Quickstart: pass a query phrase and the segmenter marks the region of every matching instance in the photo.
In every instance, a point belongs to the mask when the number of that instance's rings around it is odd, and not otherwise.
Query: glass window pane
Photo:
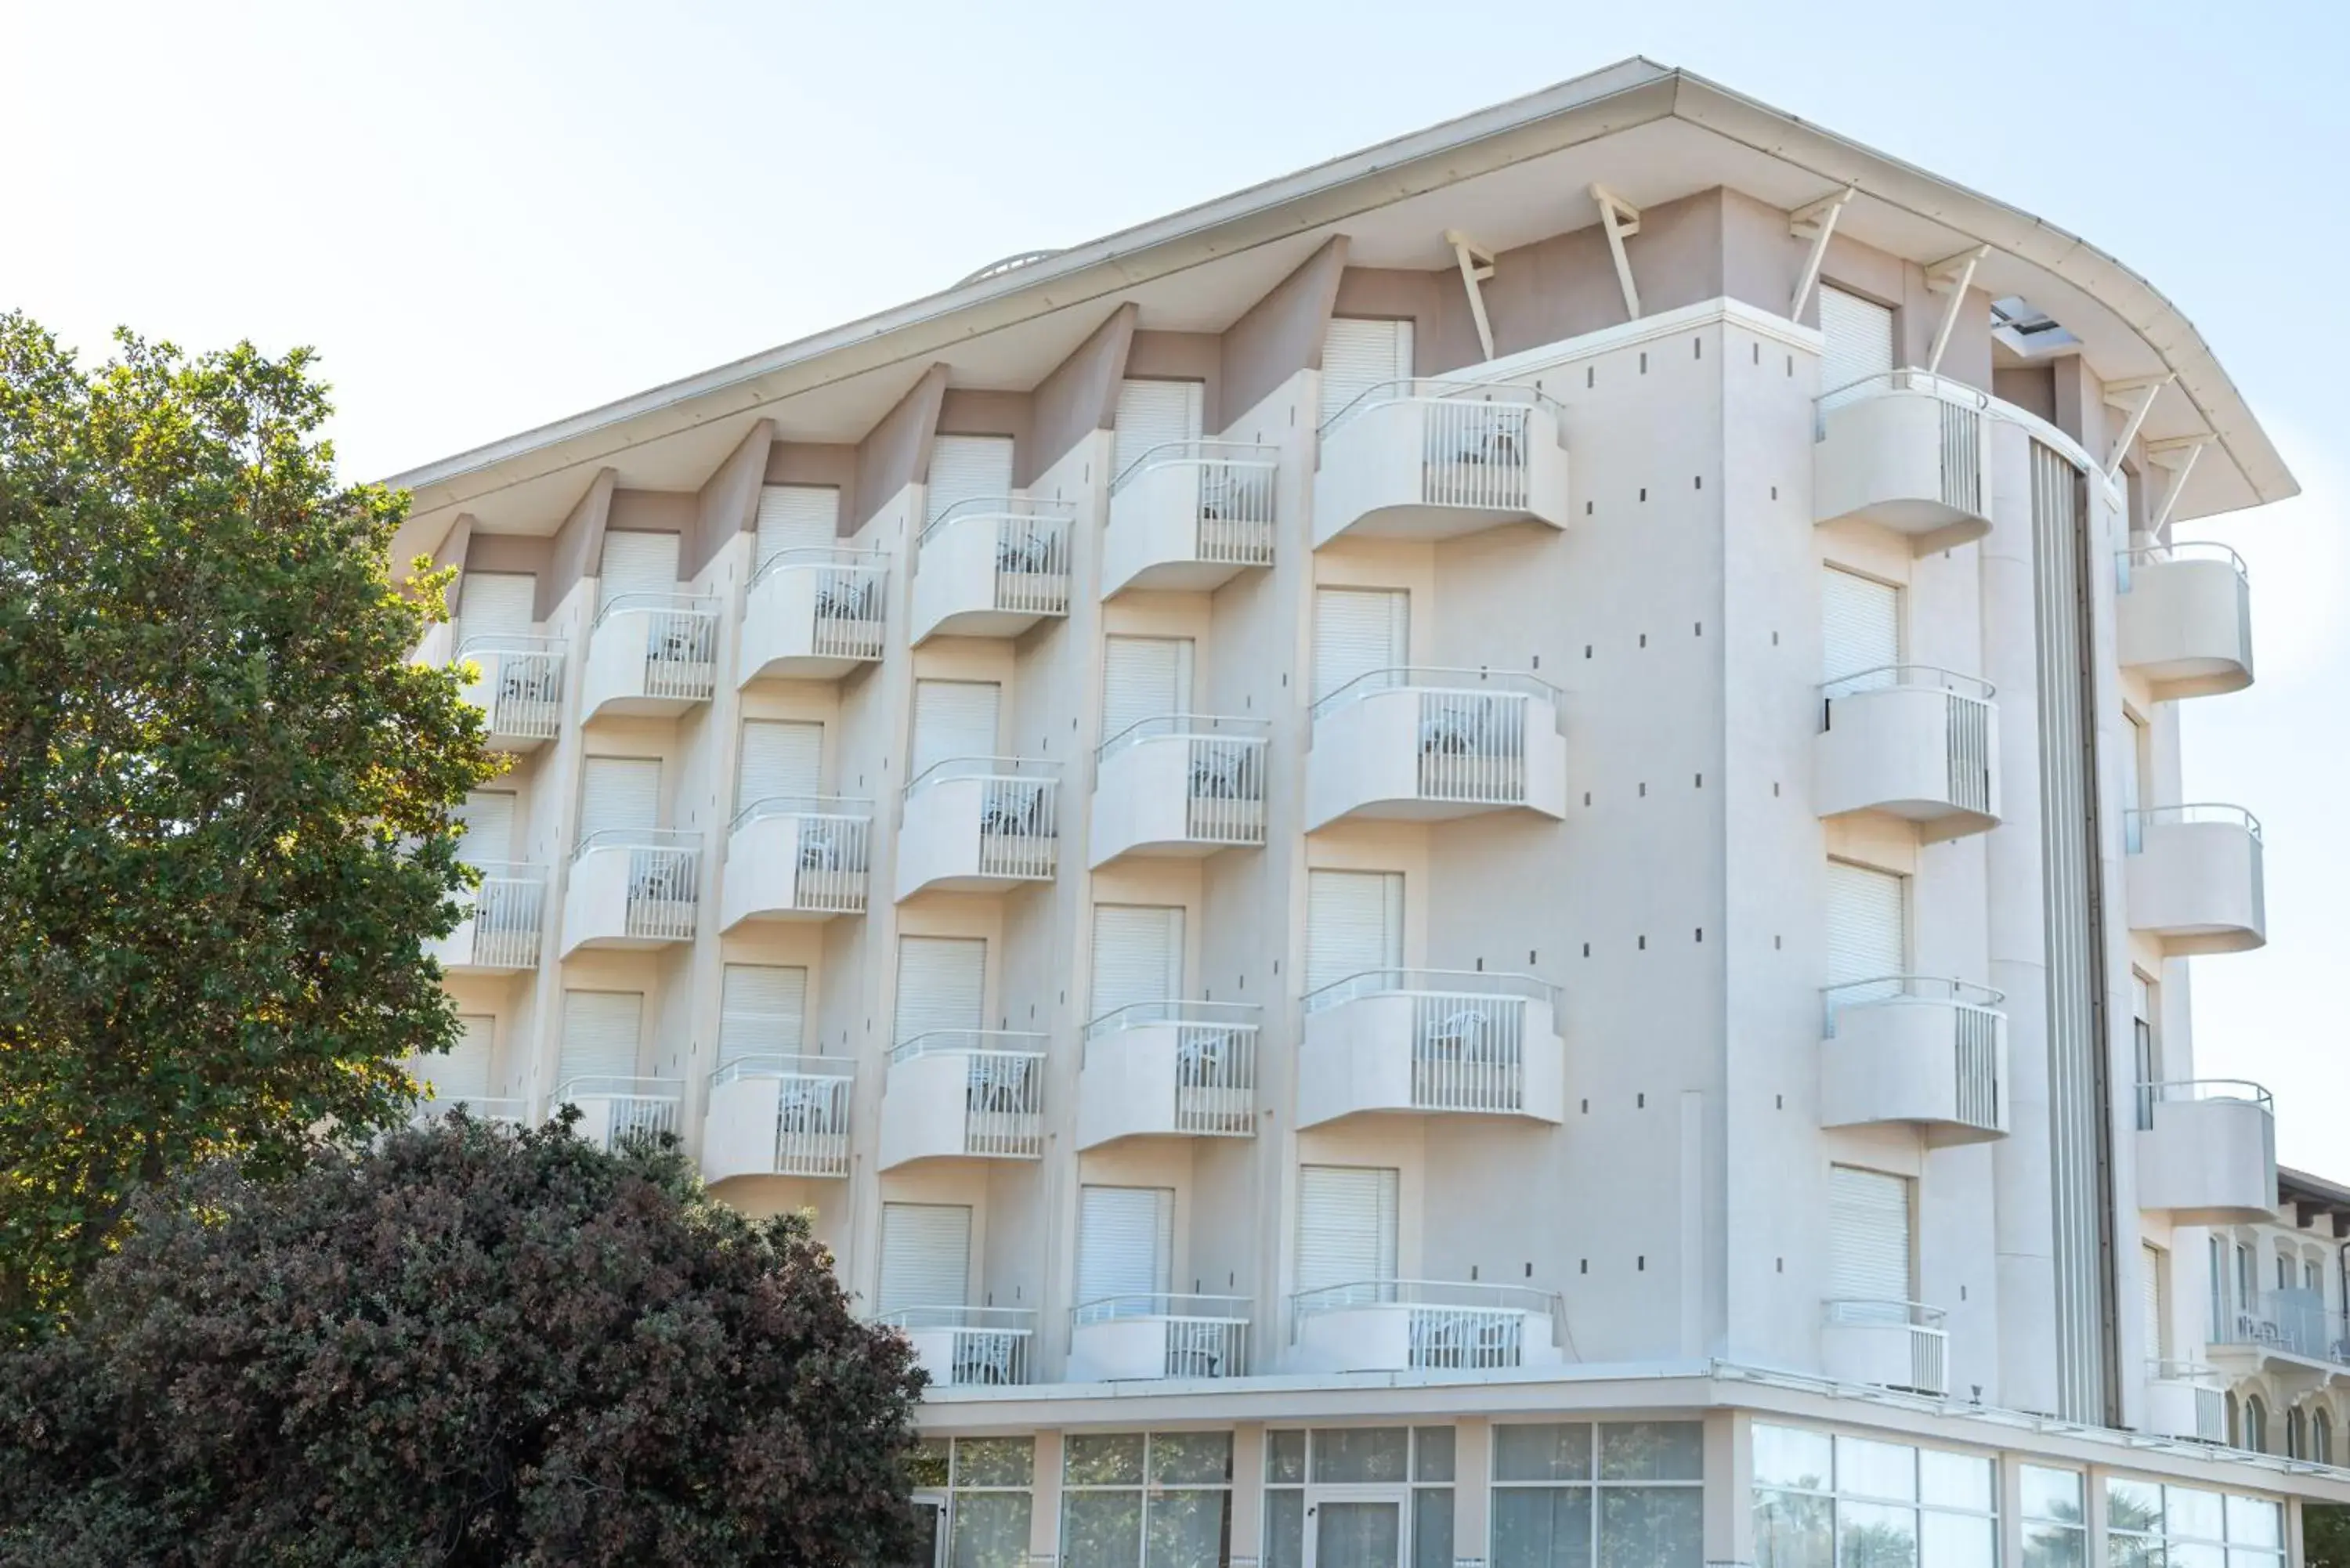
[[[1220,1484],[1232,1480],[1232,1438],[1230,1432],[1152,1433],[1149,1441],[1149,1479],[1153,1484]]]
[[[1919,1452],[1920,1501],[1929,1505],[1983,1512],[1992,1511],[1994,1485],[1993,1462],[1989,1459],[1922,1449]]]
[[[1414,1429],[1413,1480],[1422,1482],[1450,1482],[1455,1480],[1455,1435],[1452,1428],[1419,1428]]]
[[[2283,1560],[2281,1553],[2255,1549],[2230,1548],[2226,1553],[2227,1568],[2283,1568]]]
[[[1604,1480],[1702,1480],[1703,1475],[1701,1425],[1694,1422],[1606,1423],[1599,1428],[1600,1479]]]
[[[1832,1568],[1834,1559],[1833,1505],[1828,1498],[1796,1492],[1762,1490],[1755,1495],[1754,1529],[1758,1568]]]
[[[1836,1464],[1836,1491],[1842,1495],[1915,1501],[1917,1494],[1917,1451],[1909,1447],[1839,1435],[1835,1439]]]
[[[2023,1518],[2077,1524],[2085,1521],[2083,1508],[2083,1478],[2079,1472],[2024,1464],[2020,1470],[2020,1505]]]
[[[1062,1552],[1065,1568],[1139,1568],[1142,1552],[1143,1495],[1139,1489],[1073,1492],[1065,1494]]]
[[[2166,1518],[2169,1534],[2215,1542],[2224,1540],[2223,1506],[2220,1493],[2177,1486],[2165,1488]]]
[[[1454,1494],[1451,1487],[1423,1487],[1415,1489],[1412,1499],[1412,1568],[1451,1568],[1453,1562]]]
[[[2174,1540],[2167,1545],[2166,1561],[2168,1568],[2226,1568],[2227,1555],[2223,1548],[2213,1542],[2183,1542]]]
[[[2225,1498],[2225,1517],[2227,1539],[2230,1546],[2276,1549],[2282,1546],[2281,1511],[2278,1504],[2265,1499],[2230,1494]]]
[[[1302,1568],[1304,1551],[1304,1492],[1294,1490],[1270,1490],[1263,1496],[1264,1532],[1263,1559],[1264,1568]]]
[[[908,1459],[908,1480],[910,1486],[918,1488],[945,1488],[950,1482],[949,1444],[937,1440],[920,1441]]]
[[[1918,1558],[1917,1515],[1913,1509],[1884,1504],[1840,1501],[1837,1510],[1837,1568],[1916,1568]],[[1840,1463],[1846,1439],[1838,1438]]]
[[[1586,1488],[1496,1488],[1491,1495],[1492,1520],[1492,1568],[1590,1568],[1591,1491]]]
[[[1610,1487],[1599,1490],[1599,1568],[1700,1568],[1702,1562],[1702,1489],[1690,1487]]]
[[[2082,1529],[2050,1524],[2026,1526],[2024,1532],[2024,1568],[2085,1568],[2086,1554],[2086,1534]]]
[[[1070,1435],[1065,1440],[1065,1481],[1071,1486],[1140,1485],[1143,1480],[1144,1436],[1140,1433]]]
[[[1757,1424],[1752,1427],[1752,1468],[1756,1486],[1788,1487],[1824,1491],[1829,1490],[1832,1475],[1832,1441],[1826,1433],[1805,1429]]]
[[[1345,1499],[1330,1499],[1316,1503],[1309,1524],[1314,1532],[1315,1559],[1320,1568],[1401,1568],[1402,1507],[1399,1501]]]
[[[1024,1491],[959,1493],[952,1507],[951,1568],[1025,1568],[1030,1534],[1031,1497]]]
[[[1928,1510],[1920,1515],[1920,1556],[1922,1568],[1995,1568],[1997,1552],[1995,1519],[1984,1514],[1958,1514]]]
[[[2108,1528],[2113,1530],[2159,1533],[2164,1528],[2162,1488],[2158,1483],[2109,1476],[2107,1482],[2107,1508]]]
[[[1305,1476],[1305,1433],[1301,1430],[1274,1430],[1266,1432],[1265,1442],[1266,1462],[1266,1480],[1277,1483],[1303,1483]]]
[[[1494,1476],[1497,1480],[1588,1480],[1592,1474],[1592,1428],[1586,1423],[1497,1426],[1492,1428],[1494,1449]]]
[[[1032,1438],[958,1438],[954,1447],[954,1483],[958,1490],[968,1487],[1030,1486],[1033,1477],[1034,1449]]]
[[[2159,1536],[2112,1532],[2107,1536],[2107,1568],[2164,1568],[2163,1542]]]
[[[1171,1490],[1153,1496],[1149,1502],[1146,1568],[1221,1568],[1229,1557],[1231,1491],[1221,1490]]]
[[[1311,1465],[1313,1480],[1322,1483],[1400,1482],[1406,1480],[1409,1437],[1405,1428],[1319,1428],[1312,1433]]]

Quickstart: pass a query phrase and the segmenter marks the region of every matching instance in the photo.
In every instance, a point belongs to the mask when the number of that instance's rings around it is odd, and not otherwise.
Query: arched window
[[[2241,1413],[2239,1400],[2232,1391],[2225,1396],[2225,1426],[2227,1445],[2231,1448],[2242,1448]]]
[[[2294,1459],[2306,1459],[2306,1417],[2303,1410],[2297,1407],[2286,1413],[2284,1436],[2286,1456]]]
[[[2309,1457],[2316,1462],[2329,1465],[2334,1462],[2333,1423],[2329,1413],[2321,1407],[2313,1413],[2311,1428],[2311,1445]]]
[[[2259,1396],[2247,1397],[2244,1407],[2242,1448],[2256,1452],[2269,1452],[2266,1407]]]

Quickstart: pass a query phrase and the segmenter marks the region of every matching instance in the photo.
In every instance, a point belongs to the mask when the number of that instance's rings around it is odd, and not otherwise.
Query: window
[[[1299,1171],[1296,1289],[1302,1293],[1396,1277],[1399,1171],[1389,1168],[1305,1166]]]
[[[1308,872],[1305,990],[1308,994],[1357,974],[1402,966],[1404,878],[1400,873],[1313,869]]]
[[[2167,1562],[2174,1568],[2199,1568],[2225,1562],[2228,1568],[2281,1568],[2282,1558],[2282,1511],[2275,1501],[2263,1498],[2173,1486],[2120,1477],[2108,1477],[2106,1482],[2109,1568],[2159,1568]]]
[[[1232,1441],[1230,1432],[1069,1435],[1064,1443],[1062,1568],[1220,1568],[1229,1561]]]
[[[2137,853],[2142,846],[2140,813],[2143,808],[2150,751],[2148,727],[2137,713],[2127,713],[2127,752],[2121,761],[2126,853]]]
[[[1170,1288],[1175,1192],[1171,1189],[1083,1185],[1080,1189],[1077,1231],[1076,1302],[1080,1306],[1116,1303],[1107,1309],[1147,1312],[1167,1310],[1159,1299]]]
[[[620,598],[630,597],[635,607],[657,607],[677,592],[681,543],[678,534],[612,530],[605,535],[599,572],[598,606],[599,614]]]
[[[2133,1039],[2137,1092],[2137,1126],[2141,1130],[2152,1127],[2154,1088],[2160,1081],[2156,1048],[2155,1020],[2157,1013],[2155,985],[2142,974],[2132,972]]]
[[[1364,677],[1407,665],[1409,659],[1409,595],[1405,590],[1317,587],[1315,593],[1313,698],[1317,703]]]
[[[968,1205],[893,1203],[883,1204],[878,1312],[887,1314],[912,1307],[962,1306],[967,1303],[972,1211]]]
[[[750,1057],[798,1054],[802,1049],[807,974],[804,967],[727,963],[723,966],[718,1057],[721,1067]]]
[[[1182,995],[1184,910],[1181,907],[1096,904],[1093,912],[1092,970],[1089,1018],[1099,1019],[1135,1004],[1179,1000]]]
[[[1857,382],[1891,371],[1896,362],[1894,309],[1824,282],[1818,291],[1819,320],[1824,341],[1820,389],[1831,405]]]
[[[755,522],[755,566],[762,566],[785,552],[829,547],[837,544],[841,494],[837,487],[783,484],[762,486]]]
[[[746,719],[742,724],[737,763],[735,806],[737,813],[767,799],[815,796],[820,793],[824,727],[821,723]]]
[[[1321,369],[1321,421],[1326,423],[1363,394],[1383,384],[1410,378],[1413,373],[1413,323],[1406,320],[1332,317],[1326,329]]]
[[[1009,436],[956,434],[935,437],[926,479],[925,526],[934,524],[960,503],[1008,499],[1012,493],[1014,467],[1014,440]]]
[[[1034,1449],[1032,1438],[1022,1437],[931,1440],[920,1443],[909,1464],[917,1506],[932,1510],[948,1542],[947,1568],[1026,1568],[1031,1525]]]
[[[644,998],[640,992],[627,992],[567,990],[563,993],[557,1079],[559,1095],[569,1093],[571,1085],[581,1084],[583,1093],[610,1093],[614,1079],[629,1079],[636,1074]]]
[[[1409,1568],[1451,1568],[1455,1436],[1450,1428],[1344,1428],[1266,1432],[1263,1568],[1304,1568],[1309,1490],[1316,1516],[1316,1568],[1342,1568],[1350,1563],[1404,1563]]]
[[[2166,1358],[2168,1316],[2167,1256],[2162,1249],[2142,1243],[2140,1292],[2143,1320],[2144,1353],[2147,1359],[2158,1363]]]
[[[1190,712],[1194,645],[1192,639],[1110,635],[1104,639],[1102,738],[1113,740],[1141,722]]]
[[[1573,1423],[1494,1426],[1491,1559],[1492,1568],[1579,1568],[1591,1563],[1662,1568],[1701,1563],[1702,1429],[1696,1422]]]
[[[462,576],[454,636],[461,649],[471,639],[528,637],[535,623],[536,576],[525,574],[483,573],[467,571]]]
[[[2295,1459],[2307,1459],[2307,1435],[2306,1416],[2303,1409],[2297,1407],[2285,1413],[2285,1452],[2288,1457]]]
[[[1202,431],[1204,384],[1197,381],[1128,379],[1121,382],[1115,410],[1112,478],[1123,477],[1139,459],[1157,447],[1197,439]]]
[[[995,682],[919,680],[915,683],[908,777],[910,784],[940,762],[958,758],[987,758],[996,755],[1001,687]]]
[[[585,846],[600,835],[613,836],[605,842],[637,843],[658,826],[662,765],[658,758],[589,756],[583,763],[577,843]]]
[[[1758,1568],[1993,1568],[1997,1549],[1995,1472],[1991,1459],[1807,1429],[1757,1424],[1752,1429],[1753,1509]]]
[[[2325,1408],[2320,1407],[2314,1411],[2311,1421],[2310,1458],[2316,1463],[2329,1465],[2334,1463],[2334,1431],[2332,1419]]]
[[[1823,631],[1822,681],[1845,682],[1847,678],[1899,664],[1901,658],[1901,590],[1897,587],[1835,567],[1825,567],[1822,581]],[[1845,691],[1890,683],[1889,672],[1870,681],[1847,684]]]
[[[2267,1425],[2267,1407],[2258,1396],[2249,1396],[2244,1401],[2241,1448],[2256,1452],[2269,1452]]]
[[[1869,1317],[1867,1321],[1907,1321],[1906,1305],[1911,1299],[1913,1221],[1911,1183],[1905,1178],[1845,1166],[1830,1168],[1829,1220],[1829,1289],[1833,1299],[1846,1306],[1847,1317],[1854,1309],[1884,1309],[1888,1318]]]
[[[2207,1304],[2209,1314],[2208,1340],[2213,1343],[2224,1341],[2223,1328],[2227,1321],[2225,1258],[2226,1243],[2219,1236],[2209,1236],[2207,1240],[2207,1262],[2209,1298]]]
[[[2085,1568],[2086,1544],[2084,1480],[2079,1472],[2027,1465],[2021,1467],[2018,1501],[2023,1527],[2024,1568]]]
[[[1831,1004],[1850,1004],[1895,994],[1899,988],[1893,979],[1905,971],[1908,949],[1906,878],[1897,874],[1839,860],[1830,860],[1826,869],[1826,985],[1833,992]]]
[[[984,940],[907,935],[899,938],[892,1043],[901,1045],[922,1034],[936,1032],[976,1032],[984,1027],[984,993],[986,947]]]

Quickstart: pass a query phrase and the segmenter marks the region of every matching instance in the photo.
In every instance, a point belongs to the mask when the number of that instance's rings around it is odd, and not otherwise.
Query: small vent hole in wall
[[[1639,1255],[1637,1261],[1637,1272],[1645,1272],[1645,1255]]]
[[[1580,1260],[1578,1272],[1586,1276],[1588,1272],[1588,1258]]]
[[[1702,486],[1702,475],[1693,476],[1693,487],[1701,492]]]
[[[1587,960],[1591,955],[1591,948],[1590,943],[1586,942],[1582,945],[1582,956]]]
[[[1791,378],[1793,374],[1793,361],[1791,354],[1786,357],[1785,363],[1785,374]]]
[[[1581,1113],[1586,1115],[1589,1113],[1589,1100],[1586,1098],[1583,1098],[1580,1103]]]
[[[1587,661],[1594,657],[1594,649],[1593,645],[1586,645],[1586,656]]]
[[[1784,1262],[1783,1255],[1775,1260],[1776,1271],[1778,1272],[1783,1274],[1784,1271]]]
[[[1771,635],[1771,646],[1775,647],[1780,646],[1780,636],[1779,631],[1773,630]]]
[[[1700,773],[1694,775],[1694,788],[1702,789],[1703,785],[1703,774]]]
[[[1774,502],[1778,500],[1778,487],[1774,485],[1770,487],[1770,493],[1771,499]]]
[[[1693,635],[1701,639],[1703,633],[1702,621],[1693,623]]]
[[[1530,1260],[1523,1264],[1523,1277],[1529,1279],[1532,1277],[1532,1265]]]
[[[1648,638],[1647,634],[1643,633],[1638,635],[1638,648],[1645,649],[1648,645]]]
[[[1583,804],[1586,807],[1589,807],[1592,803],[1592,796],[1590,792],[1586,791],[1584,794],[1583,800]]]
[[[1588,500],[1586,502],[1586,516],[1594,514],[1595,503]]]
[[[1647,487],[1641,487],[1638,492],[1638,500],[1644,504],[1648,497]]]
[[[1596,387],[1596,367],[1586,367],[1586,389]]]
[[[1647,792],[1646,784],[1643,782],[1638,784],[1638,788],[1639,796],[1645,798]]]
[[[1695,941],[1700,945],[1703,940],[1703,934],[1702,928],[1695,928]]]
[[[1645,1093],[1636,1094],[1636,1108],[1645,1109]]]
[[[1472,1263],[1471,1270],[1471,1282],[1478,1282],[1480,1276],[1480,1266]]]
[[[1693,358],[1702,360],[1702,338],[1693,339]]]
[[[1534,965],[1538,961],[1538,950],[1529,950],[1527,963],[1531,966]]]
[[[1759,367],[1760,360],[1760,346],[1758,342],[1752,346],[1752,362]]]
[[[1638,950],[1645,950],[1646,947],[1646,939],[1644,934],[1637,938]]]
[[[1783,947],[1783,937],[1779,935],[1774,934],[1773,940],[1774,950],[1781,950]]]
[[[1784,1111],[1783,1094],[1774,1095],[1774,1109]]]
[[[1639,372],[1644,375],[1648,372],[1648,355],[1643,350],[1639,355]]]
[[[1781,785],[1778,781],[1774,781],[1773,784],[1773,793],[1774,798],[1781,798]]]

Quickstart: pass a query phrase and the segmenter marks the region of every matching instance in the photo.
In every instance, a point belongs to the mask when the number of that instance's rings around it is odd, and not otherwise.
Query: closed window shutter
[[[1201,433],[1203,388],[1201,382],[1151,379],[1127,379],[1121,383],[1115,416],[1113,478],[1122,476],[1139,457],[1155,446],[1195,439]]]
[[[723,966],[722,976],[722,1009],[719,1034],[719,1066],[747,1056],[799,1054],[803,1039],[807,973],[806,968],[730,963]]]
[[[1823,572],[1823,680],[1833,681],[1866,670],[1877,670],[1900,662],[1900,589],[1835,567]]]
[[[1118,1296],[1159,1294],[1170,1289],[1174,1191],[1164,1189],[1088,1186],[1081,1187],[1076,1273],[1076,1305]]]
[[[1296,1286],[1300,1292],[1396,1277],[1399,1176],[1396,1169],[1306,1165],[1300,1168]]]
[[[1894,369],[1894,313],[1891,308],[1825,284],[1819,289],[1820,321],[1824,338],[1821,390],[1832,396],[1867,378]]]
[[[978,939],[904,936],[899,942],[892,1044],[901,1044],[921,1033],[943,1030],[977,1030],[984,1027],[985,940]]]
[[[1094,908],[1091,1014],[1096,1019],[1134,1003],[1178,999],[1181,994],[1184,909],[1180,907],[1097,905]]]
[[[530,574],[468,573],[461,580],[457,631],[461,640],[482,637],[521,637],[530,635],[535,622],[536,577]]]
[[[643,1000],[642,993],[588,991],[564,992],[557,1086],[586,1077],[630,1077],[636,1075]]]
[[[1411,322],[1333,317],[1326,334],[1321,377],[1321,421],[1326,423],[1362,394],[1381,384],[1409,379],[1412,376],[1413,330]]]
[[[766,798],[784,796],[814,796],[820,792],[823,727],[821,723],[746,720],[742,726],[742,744],[738,760],[736,805],[738,811]]]
[[[966,1205],[885,1203],[883,1208],[878,1311],[888,1313],[910,1307],[966,1305],[972,1210]]]
[[[584,762],[578,838],[583,844],[595,833],[613,831],[641,834],[657,826],[660,773],[659,759],[588,757]]]
[[[1102,738],[1112,739],[1139,722],[1189,711],[1193,642],[1189,639],[1147,638],[1113,635],[1105,639]]]
[[[1834,986],[1904,973],[1908,949],[1904,880],[1901,876],[1834,860],[1827,867],[1827,984]],[[1848,993],[1843,1000],[1862,1000],[1859,993]]]
[[[421,1073],[432,1084],[437,1100],[445,1104],[462,1100],[479,1101],[488,1097],[495,1019],[487,1015],[461,1015],[459,1038],[445,1055],[424,1058]]]
[[[1402,967],[1403,877],[1399,873],[1311,870],[1308,877],[1307,942],[1305,988],[1309,992],[1358,973]]]
[[[1830,1167],[1830,1294],[1836,1299],[1903,1303],[1911,1299],[1911,1200],[1909,1182],[1904,1178],[1843,1166]]]
[[[1402,590],[1319,588],[1315,590],[1314,639],[1314,699],[1317,701],[1362,676],[1381,670],[1405,666],[1409,661],[1409,594]]]
[[[962,501],[1009,498],[1013,491],[1014,441],[1012,437],[952,435],[936,437],[928,479],[925,518],[926,525]]]
[[[990,757],[996,753],[1000,687],[993,682],[917,680],[915,691],[910,778],[916,777],[939,762],[954,757]]]
[[[674,596],[679,587],[681,539],[676,534],[617,531],[605,535],[598,598],[599,610],[624,594],[644,593]]]
[[[516,797],[513,792],[494,791],[470,791],[463,805],[451,814],[466,826],[460,846],[460,851],[465,862],[477,867],[500,865],[513,861],[512,842]]]
[[[837,543],[838,529],[840,493],[837,487],[796,485],[764,485],[757,508],[755,545],[756,564],[762,566],[785,550],[827,547]]]
[[[2165,1356],[2165,1293],[2163,1288],[2165,1254],[2161,1249],[2142,1244],[2141,1302],[2145,1353],[2149,1360],[2162,1360]]]

